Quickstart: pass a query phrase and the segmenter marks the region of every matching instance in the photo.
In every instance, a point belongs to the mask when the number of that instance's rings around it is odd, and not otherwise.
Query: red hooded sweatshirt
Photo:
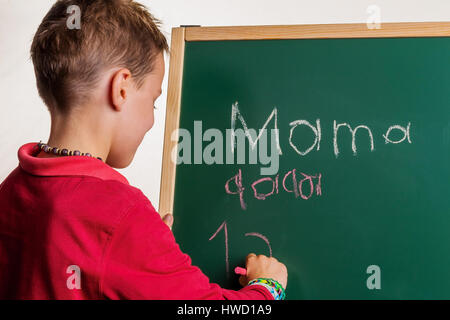
[[[219,285],[211,283],[198,267],[192,266],[190,257],[182,252],[176,242],[172,233],[162,220],[149,201],[139,189],[132,187],[122,175],[98,159],[84,156],[76,156],[52,158],[36,158],[37,143],[29,143],[18,149],[19,165],[0,185],[0,299],[274,299],[264,286],[256,285],[248,286],[238,291],[222,289]]]

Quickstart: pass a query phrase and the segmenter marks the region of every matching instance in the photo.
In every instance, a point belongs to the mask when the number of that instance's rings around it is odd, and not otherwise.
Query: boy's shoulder
[[[130,221],[145,217],[144,221],[154,221],[155,217],[160,219],[158,213],[153,206],[151,202],[143,193],[139,188],[114,180],[105,180],[90,176],[86,177],[82,177],[73,191],[69,202],[72,206],[76,206],[76,210],[68,209],[81,220],[86,222],[96,228],[102,229],[112,235],[119,226]]]
[[[154,209],[150,201],[139,188],[114,180],[101,179],[96,177],[85,176],[80,180],[74,193],[75,198],[79,197],[79,200],[88,203],[92,203],[101,204],[106,207],[115,208],[116,211],[121,208],[125,210],[138,204],[143,202],[150,205],[153,210]]]
[[[33,149],[37,144],[30,143],[21,147],[18,152],[19,166],[5,181],[0,188],[0,205],[10,206],[12,211],[31,211],[38,209],[45,212],[54,217],[60,217],[64,220],[76,217],[88,224],[103,225],[108,228],[112,226],[128,212],[138,205],[145,208],[145,212],[152,213],[156,212],[149,200],[140,189],[130,185],[127,179],[114,169],[100,160],[88,157],[76,157],[38,158],[33,155]]]

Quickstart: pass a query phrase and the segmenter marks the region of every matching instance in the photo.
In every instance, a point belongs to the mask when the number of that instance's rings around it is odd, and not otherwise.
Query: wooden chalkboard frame
[[[307,25],[266,26],[210,27],[181,27],[172,29],[171,47],[166,116],[164,144],[163,151],[159,212],[162,216],[173,211],[176,171],[176,165],[171,159],[171,154],[177,145],[177,141],[172,140],[172,133],[179,128],[182,83],[184,66],[184,57],[185,43],[191,41],[255,40],[290,39],[321,39],[344,38],[394,38],[417,37],[450,37],[450,22],[410,22],[406,23],[383,23],[380,29],[369,29],[367,24],[329,24]]]

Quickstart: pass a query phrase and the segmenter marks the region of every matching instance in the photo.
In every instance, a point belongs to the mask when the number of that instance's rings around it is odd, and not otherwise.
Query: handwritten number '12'
[[[228,236],[228,232],[227,225],[226,221],[224,221],[215,232],[209,239],[209,241],[210,241],[215,238],[218,233],[223,229],[224,229],[225,237],[225,257],[226,269],[227,277],[229,277],[229,255]],[[269,241],[268,238],[263,235],[259,233],[253,232],[249,232],[251,233],[245,233],[245,236],[252,236],[257,237],[263,240],[267,245],[269,249],[269,254],[271,258],[272,256],[272,249]]]

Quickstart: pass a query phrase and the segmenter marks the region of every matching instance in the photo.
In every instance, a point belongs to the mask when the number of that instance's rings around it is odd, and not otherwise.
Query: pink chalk
[[[236,267],[234,271],[235,271],[236,274],[244,276],[247,274],[247,270],[243,268],[239,267]]]

